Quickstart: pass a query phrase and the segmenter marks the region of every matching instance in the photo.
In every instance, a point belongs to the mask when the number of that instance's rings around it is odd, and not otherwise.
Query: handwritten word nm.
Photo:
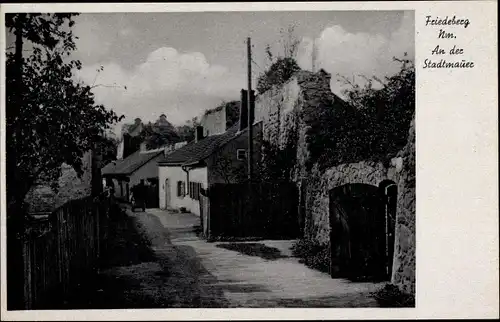
[[[432,18],[431,20],[432,16],[426,16],[426,26],[431,25],[441,25],[439,26],[446,25],[463,25],[465,29],[466,28],[468,27],[470,23],[469,19],[456,19],[456,16],[454,16],[450,19],[447,15],[446,17],[442,19],[436,16],[433,20]]]

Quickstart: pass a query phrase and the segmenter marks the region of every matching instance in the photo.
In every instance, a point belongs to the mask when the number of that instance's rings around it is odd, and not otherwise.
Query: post
[[[248,162],[248,179],[251,184],[253,176],[253,121],[252,117],[253,113],[252,108],[253,108],[252,99],[252,90],[251,67],[251,39],[249,36],[247,39],[248,70],[248,93],[247,97],[248,101],[247,107],[248,105],[248,154],[247,158]]]
[[[312,51],[312,56],[311,54],[312,60],[312,72],[316,72],[316,65],[315,67],[316,59],[316,47],[315,38],[313,38]]]

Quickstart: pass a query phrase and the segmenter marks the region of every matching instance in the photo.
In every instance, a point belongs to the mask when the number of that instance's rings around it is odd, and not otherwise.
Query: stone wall
[[[82,198],[91,194],[92,179],[91,170],[91,153],[89,152],[83,156],[83,165],[84,172],[81,178],[79,178],[75,170],[70,166],[66,164],[62,164],[61,175],[58,181],[59,188],[57,192],[52,190],[48,184],[41,184],[33,187],[27,195],[24,201],[28,204],[28,213],[40,213],[51,212],[70,200]]]
[[[226,106],[221,106],[221,107],[211,111],[208,113],[203,115],[200,122],[200,125],[203,126],[204,136],[209,136],[226,132]]]
[[[343,164],[320,172],[316,164],[308,171],[307,163],[311,160],[307,142],[308,127],[304,121],[304,110],[315,108],[334,108],[338,105],[346,106],[344,102],[330,91],[330,75],[323,72],[313,73],[302,70],[281,87],[275,87],[256,98],[255,119],[263,122],[263,140],[283,149],[294,130],[297,135],[297,165],[292,179],[299,185],[301,204],[300,215],[304,223],[304,236],[325,243],[329,242],[330,227],[329,218],[329,190],[346,183],[364,183],[378,186],[383,180],[390,180],[398,184],[398,194],[395,245],[392,282],[408,293],[415,293],[415,137],[414,120],[411,125],[407,144],[388,165],[377,162],[364,161],[351,164]]]
[[[315,165],[306,181],[306,213],[304,234],[306,238],[314,239],[324,244],[329,243],[330,234],[329,209],[329,191],[336,187],[352,183],[362,183],[377,186],[384,180],[390,180],[397,184],[398,189],[393,270],[391,282],[398,286],[403,290],[414,295],[415,289],[415,202],[416,198],[415,191],[415,136],[414,121],[412,121],[406,146],[391,161],[390,165],[386,166],[379,162],[362,161],[357,163],[345,164],[330,168],[322,172],[318,170],[319,166]]]
[[[263,121],[263,140],[268,142],[280,148],[284,148],[290,141],[294,132],[296,134],[297,146],[297,163],[294,175],[292,179],[297,182],[308,176],[306,169],[306,165],[310,156],[307,144],[307,133],[308,127],[304,121],[303,117],[304,109],[308,107],[319,108],[320,101],[326,100],[334,105],[338,103],[338,98],[330,91],[330,75],[326,73],[322,72],[315,73],[307,71],[299,72],[281,87],[275,87],[257,97],[255,105],[255,121]],[[335,106],[328,105],[329,108],[334,108]]]

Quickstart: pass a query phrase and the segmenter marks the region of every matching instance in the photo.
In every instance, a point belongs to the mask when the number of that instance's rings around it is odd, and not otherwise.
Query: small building
[[[197,215],[201,215],[199,202],[201,189],[206,189],[216,183],[234,183],[246,180],[247,170],[248,128],[245,122],[240,121],[223,133],[203,137],[203,126],[197,127],[195,140],[179,149],[164,156],[158,160],[159,185],[160,183],[159,196],[160,208],[178,210],[182,208]],[[262,122],[253,124],[253,142],[254,160],[256,165],[260,159],[262,128]]]
[[[105,166],[101,171],[103,179],[106,180],[106,185],[114,187],[114,194],[116,198],[123,200],[128,201],[130,197],[130,189],[144,180],[144,184],[148,185],[151,190],[157,192],[151,193],[153,197],[147,205],[149,207],[157,207],[158,171],[157,162],[164,155],[165,148],[146,151],[138,150],[124,159],[114,161]]]
[[[144,125],[140,118],[136,118],[133,124],[124,124],[122,127],[121,134],[122,136],[119,142],[117,149],[117,159],[120,160],[124,159],[138,149],[140,142],[138,136],[143,131]]]

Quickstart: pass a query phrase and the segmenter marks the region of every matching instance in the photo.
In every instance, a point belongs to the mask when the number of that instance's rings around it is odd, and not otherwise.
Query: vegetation
[[[100,163],[101,164],[97,166],[100,168],[104,166],[110,162],[116,160],[118,142],[115,138],[109,137],[103,137],[103,139],[97,144],[96,151],[101,157]]]
[[[287,30],[281,30],[281,38],[279,42],[282,48],[282,55],[273,55],[270,44],[266,46],[266,54],[270,64],[269,68],[261,74],[259,75],[256,88],[257,94],[261,94],[269,90],[274,86],[280,86],[289,80],[296,72],[301,70],[296,60],[296,55],[300,42],[294,35],[294,30],[295,26],[291,25]]]
[[[271,65],[269,69],[259,76],[257,82],[257,87],[256,89],[258,94],[262,94],[270,89],[274,86],[279,86],[283,84],[289,80],[296,72],[301,70],[298,64],[294,58],[290,58],[278,57],[275,62]]]
[[[6,29],[15,36],[15,45],[8,48],[6,66],[6,129],[9,139],[6,143],[8,200],[9,207],[19,207],[33,184],[41,178],[54,182],[60,176],[62,163],[66,163],[73,167],[80,176],[83,172],[82,159],[83,154],[105,140],[103,133],[114,123],[121,119],[113,111],[95,103],[92,87],[74,80],[73,71],[82,67],[80,61],[71,59],[70,55],[76,48],[72,31],[76,14],[57,14],[18,13],[6,15]]]
[[[292,247],[292,254],[295,256],[300,258],[300,262],[311,268],[324,272],[328,273],[330,266],[330,247],[326,244],[321,244],[315,240],[307,239],[301,239],[296,242]]]
[[[243,182],[247,179],[247,171],[244,163],[241,162],[235,163],[235,160],[223,150],[219,150],[214,153],[215,162],[212,170],[214,174],[223,179],[226,184],[231,184]]]
[[[200,123],[197,117],[195,117],[190,120],[189,120],[183,125],[176,127],[176,131],[179,136],[180,142],[185,142],[183,141],[189,142],[193,141],[195,138],[195,130],[198,125],[200,125]]]
[[[297,162],[297,135],[296,131],[292,131],[284,148],[279,148],[268,141],[262,140],[262,160],[260,160],[259,170],[259,180],[267,182],[286,181],[292,180],[293,171],[295,170],[295,166]]]
[[[167,121],[167,123],[162,125],[154,124],[150,122],[143,127],[143,129],[138,137],[139,141],[145,143],[147,149],[156,149],[165,146],[165,145],[180,142],[180,137],[175,128],[172,124]]]
[[[377,301],[381,307],[415,307],[415,297],[412,295],[403,292],[396,286],[392,284],[386,284],[383,288],[371,294]]]
[[[367,84],[362,87],[343,78],[345,82],[352,86],[343,93],[348,98],[346,104],[337,100],[337,104],[327,98],[319,97],[313,106],[306,107],[303,112],[304,120],[309,127],[308,138],[312,161],[309,166],[317,161],[321,168],[326,168],[344,163],[358,162],[362,160],[369,160],[386,162],[396,155],[406,144],[410,123],[415,110],[415,71],[413,62],[405,58],[401,59],[394,58],[395,63],[400,63],[401,67],[399,72],[383,81],[376,78],[369,79]],[[381,89],[374,89],[373,84],[374,80],[382,84]]]

